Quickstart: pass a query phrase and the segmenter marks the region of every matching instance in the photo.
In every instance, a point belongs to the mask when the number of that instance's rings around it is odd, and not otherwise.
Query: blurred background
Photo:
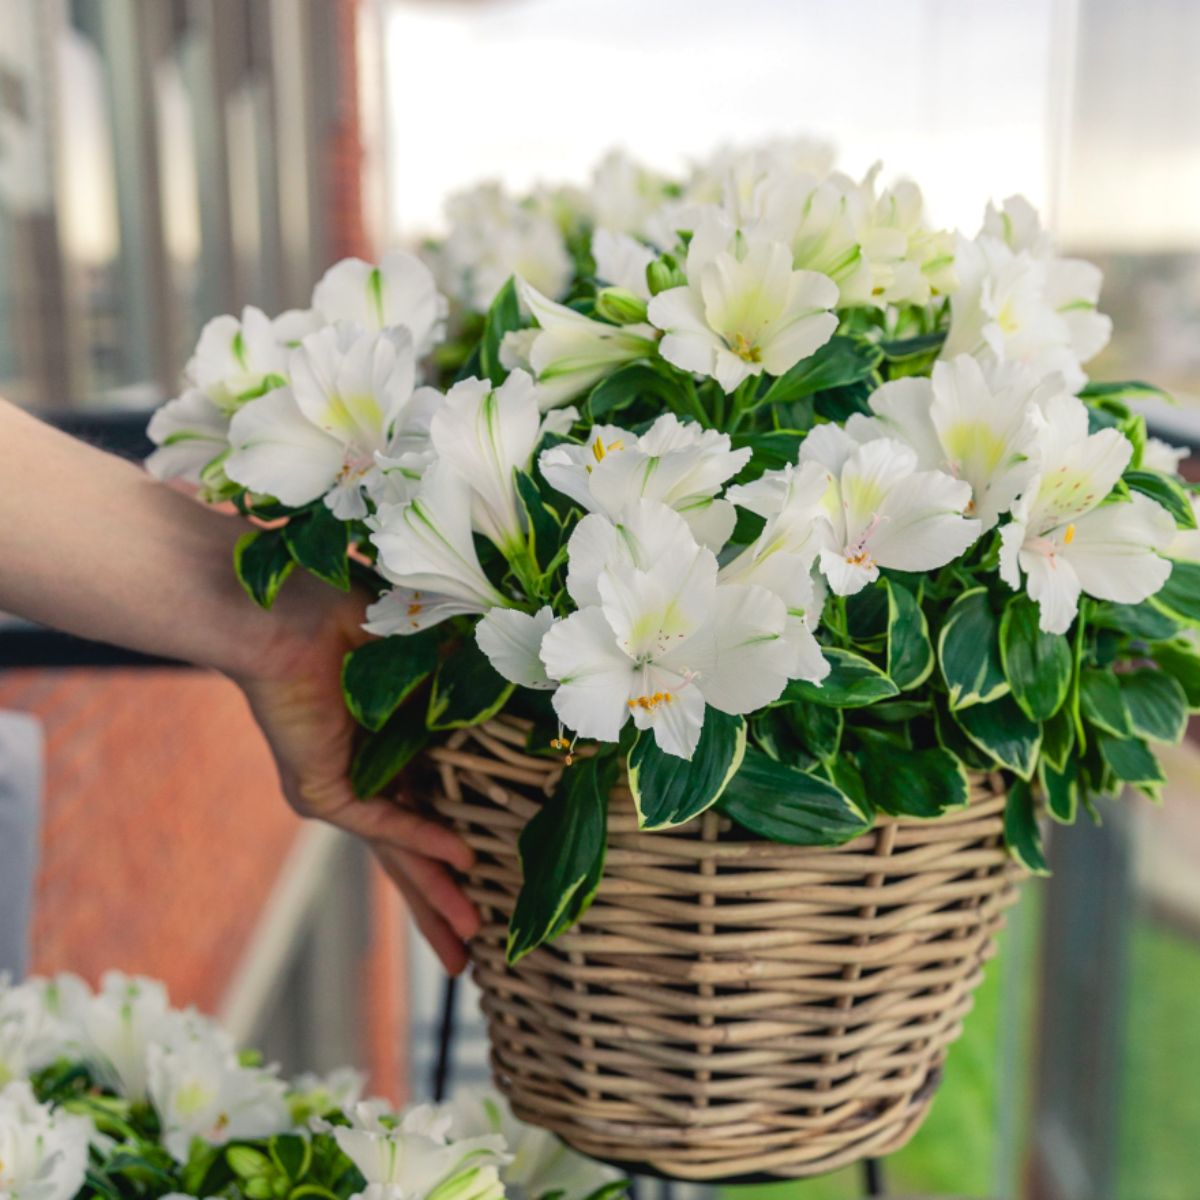
[[[861,0],[841,6],[813,0],[67,0],[0,0],[0,393],[77,431],[136,456],[148,409],[169,396],[204,320],[251,302],[273,312],[306,303],[314,280],[338,257],[372,254],[437,229],[446,192],[491,176],[521,188],[542,179],[583,181],[595,160],[614,144],[668,170],[720,143],[802,132],[830,139],[856,175],[876,160],[921,182],[933,219],[975,233],[986,201],[1021,191],[1041,208],[1066,249],[1101,263],[1116,337],[1090,369],[1099,378],[1151,378],[1181,402],[1149,414],[1162,437],[1200,445],[1200,6],[1192,0]],[[407,933],[403,909],[351,843],[293,820],[275,793],[268,759],[237,693],[223,680],[65,641],[11,622],[0,627],[0,830],[33,878],[31,914],[20,869],[0,881],[0,955],[33,971],[126,969],[166,978],[175,1000],[215,1011],[291,1070],[360,1063],[380,1093],[418,1099],[432,1087],[444,995],[435,962]],[[1200,1190],[1200,756],[1190,742],[1173,752],[1164,808],[1131,797],[1051,842],[1054,878],[1026,887],[925,1129],[886,1165],[887,1194],[1056,1200],[1195,1200]],[[485,1045],[473,994],[458,995],[453,1081],[485,1078]],[[841,1200],[863,1194],[863,1177],[856,1172],[764,1190],[763,1200]]]

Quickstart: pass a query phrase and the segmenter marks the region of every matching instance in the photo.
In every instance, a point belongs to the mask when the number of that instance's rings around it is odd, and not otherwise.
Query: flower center
[[[762,360],[762,350],[756,343],[752,343],[742,332],[734,333],[731,349],[736,356],[749,363],[759,364]]]
[[[1063,533],[1063,545],[1070,545],[1074,540],[1076,533],[1076,527],[1074,523],[1069,523]]]
[[[656,692],[651,695],[644,695],[628,700],[629,709],[640,709],[651,712],[657,709],[660,705],[670,703],[675,699],[671,692]]]
[[[592,453],[597,463],[602,462],[609,452],[619,451],[624,449],[624,444],[622,439],[616,439],[606,446],[602,438],[598,437],[592,442]]]
[[[361,456],[347,456],[338,474],[338,482],[344,484],[355,482],[361,479],[367,474],[374,464],[373,458]]]

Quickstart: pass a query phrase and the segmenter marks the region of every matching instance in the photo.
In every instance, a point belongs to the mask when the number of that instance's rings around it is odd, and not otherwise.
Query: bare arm
[[[366,840],[408,898],[418,924],[451,971],[465,962],[461,940],[474,932],[478,919],[443,864],[464,868],[471,862],[468,848],[451,832],[391,799],[356,801],[347,782],[354,728],[341,700],[338,675],[343,654],[361,641],[362,598],[342,595],[307,577],[293,577],[269,614],[249,601],[234,576],[231,559],[235,541],[249,526],[152,480],[138,468],[60,433],[0,399],[0,610],[76,634],[213,668],[226,673],[242,688],[275,756],[285,797],[300,814],[328,821]]]

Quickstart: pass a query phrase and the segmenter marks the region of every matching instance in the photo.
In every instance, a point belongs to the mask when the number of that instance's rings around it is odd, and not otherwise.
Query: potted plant
[[[918,188],[832,173],[822,147],[789,141],[721,155],[672,180],[610,155],[586,189],[545,190],[516,201],[492,185],[453,201],[450,232],[415,255],[339,263],[316,287],[311,310],[271,320],[255,309],[210,323],[187,370],[188,389],[154,416],[155,470],[185,476],[264,523],[239,544],[236,567],[248,593],[267,606],[295,564],[345,589],[356,577],[374,592],[365,627],[379,637],[346,658],[345,698],[365,732],[353,769],[357,788],[371,796],[414,760],[437,781],[435,804],[478,852],[468,888],[485,917],[471,954],[485,995],[497,1080],[517,1111],[589,1153],[687,1178],[811,1174],[899,1146],[919,1125],[1020,872],[1045,870],[1037,814],[1065,823],[1128,784],[1155,798],[1164,781],[1151,744],[1179,739],[1200,695],[1200,659],[1187,631],[1200,617],[1195,514],[1173,450],[1150,438],[1130,402],[1156,390],[1140,383],[1089,383],[1082,366],[1109,338],[1095,267],[1059,256],[1025,200],[990,207],[974,239],[929,227]]]

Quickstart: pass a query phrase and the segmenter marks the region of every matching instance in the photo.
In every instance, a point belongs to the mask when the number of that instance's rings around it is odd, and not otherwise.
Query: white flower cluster
[[[373,547],[378,572],[392,587],[369,609],[366,629],[380,635],[416,633],[454,616],[478,616],[477,641],[503,677],[552,692],[555,712],[575,735],[613,742],[630,718],[669,754],[691,757],[709,708],[746,715],[779,699],[791,679],[819,683],[830,669],[814,636],[828,591],[849,597],[889,570],[931,572],[971,554],[983,535],[998,530],[1000,577],[1039,601],[1043,631],[1066,632],[1082,595],[1137,604],[1165,582],[1175,521],[1156,501],[1136,492],[1112,502],[1135,447],[1116,427],[1090,431],[1082,364],[1106,344],[1111,323],[1096,311],[1100,274],[1089,264],[1057,257],[1032,208],[1020,197],[990,208],[974,240],[929,226],[914,183],[879,188],[877,168],[859,182],[833,171],[827,147],[800,139],[721,153],[672,182],[617,153],[605,158],[586,192],[564,190],[513,200],[494,184],[452,200],[450,234],[431,254],[442,286],[462,309],[481,312],[513,276],[524,318],[503,324],[479,373],[442,390],[418,384],[422,361],[440,337],[448,306],[421,260],[397,253],[375,268],[356,260],[336,265],[316,288],[311,310],[271,321],[255,310],[210,324],[188,369],[189,390],[155,416],[155,470],[243,488],[295,508],[321,500]],[[796,462],[765,472],[753,464],[754,439],[731,436],[824,349],[875,344],[926,340],[941,357],[930,374],[890,379],[844,421],[813,418],[795,434]],[[679,403],[636,429],[597,422],[571,408],[625,367],[643,373],[626,400],[660,380]],[[551,589],[549,564],[534,560],[531,506],[542,483],[582,513],[565,540],[565,585]],[[590,266],[581,268],[568,247],[590,246]]]
[[[243,1145],[279,1134],[329,1133],[366,1180],[351,1200],[423,1200],[436,1192],[439,1200],[547,1200],[599,1200],[624,1190],[621,1174],[570,1151],[549,1134],[516,1121],[500,1096],[467,1093],[444,1107],[421,1106],[395,1117],[383,1100],[362,1101],[363,1078],[357,1071],[339,1070],[327,1077],[301,1076],[288,1086],[273,1069],[247,1065],[223,1029],[194,1010],[173,1010],[161,983],[112,972],[94,993],[77,977],[66,975],[14,985],[0,978],[0,1196],[14,1200],[69,1200],[82,1190],[89,1161],[103,1167],[107,1157],[128,1149],[103,1128],[105,1120],[147,1103],[155,1114],[160,1144],[182,1168],[199,1148],[239,1144],[234,1171],[252,1177],[267,1160]],[[57,1064],[82,1064],[115,1105],[92,1106],[93,1093],[81,1101],[40,1102],[34,1088],[38,1073]]]

